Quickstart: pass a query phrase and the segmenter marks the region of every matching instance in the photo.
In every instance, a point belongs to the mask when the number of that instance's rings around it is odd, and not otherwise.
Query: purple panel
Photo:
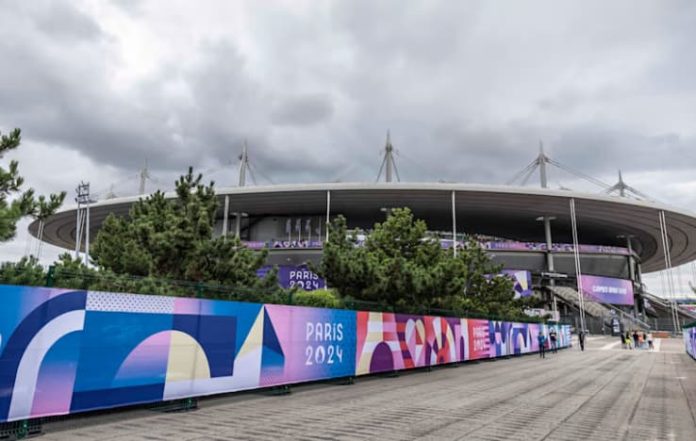
[[[633,287],[631,281],[622,279],[595,276],[581,275],[581,286],[584,295],[596,301],[603,303],[623,305],[632,305],[634,301]]]
[[[512,278],[514,284],[513,288],[515,292],[515,298],[531,296],[533,294],[532,283],[532,277],[531,272],[526,270],[504,269],[501,273]]]
[[[296,286],[308,291],[324,288],[326,285],[325,280],[311,271],[305,266],[278,266],[278,277],[279,285],[285,288],[289,288]],[[264,266],[257,271],[257,276],[264,277],[272,267],[268,266]]]

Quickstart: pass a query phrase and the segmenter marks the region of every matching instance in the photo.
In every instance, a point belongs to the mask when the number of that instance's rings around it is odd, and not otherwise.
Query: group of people
[[[558,336],[555,328],[551,328],[547,339],[546,335],[541,331],[537,337],[539,349],[539,354],[540,358],[545,358],[547,346],[548,343],[548,349],[556,353],[558,348]]]
[[[623,349],[647,349],[652,350],[654,349],[653,338],[652,334],[644,332],[640,333],[635,329],[632,334],[629,330],[624,334],[620,334]]]
[[[539,354],[540,358],[545,358],[547,346],[548,343],[548,349],[556,353],[558,348],[558,336],[556,330],[552,327],[547,338],[546,335],[541,331],[537,337],[539,349]],[[579,344],[581,351],[584,351],[584,348],[586,332],[580,331],[578,333],[578,338]]]

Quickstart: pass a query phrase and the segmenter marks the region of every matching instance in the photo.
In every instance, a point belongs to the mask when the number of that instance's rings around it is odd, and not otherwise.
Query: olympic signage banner
[[[325,288],[326,284],[325,280],[312,271],[305,265],[295,266],[285,265],[277,266],[278,270],[278,279],[279,285],[285,288],[291,288],[296,286],[304,290],[309,291]],[[257,270],[257,276],[261,278],[265,277],[272,267],[268,266],[264,266]]]
[[[71,413],[319,380],[533,352],[538,350],[537,335],[550,332],[546,325],[427,316],[380,313],[142,295],[0,285],[0,422]],[[570,346],[569,326],[558,326],[559,347]]]
[[[502,274],[509,276],[513,281],[513,288],[515,292],[515,298],[526,297],[533,295],[532,282],[532,275],[530,271],[526,270],[502,269]]]
[[[632,305],[634,302],[634,295],[632,282],[629,280],[605,277],[581,275],[581,286],[584,295],[592,300],[603,303],[623,305]]]

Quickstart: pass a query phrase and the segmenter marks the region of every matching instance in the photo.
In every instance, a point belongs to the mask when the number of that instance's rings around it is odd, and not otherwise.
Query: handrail
[[[599,311],[605,313],[601,309],[605,310],[608,315],[613,311],[616,315],[617,312],[621,319],[628,321],[642,328],[649,329],[653,327],[648,323],[643,321],[633,316],[610,304],[602,303],[587,299],[586,301],[586,305],[591,305],[595,308],[601,308]],[[578,291],[570,287],[559,286],[552,289],[553,292],[561,298],[575,302]],[[567,296],[563,293],[562,289],[567,289],[575,293],[574,297],[571,295]],[[584,309],[594,316],[587,307]]]
[[[651,325],[644,321],[627,313],[620,309],[610,304],[602,304],[612,311],[617,312],[624,318],[640,325],[650,330],[652,327]]]
[[[650,293],[646,291],[643,291],[643,295],[649,299],[650,301],[658,304],[667,309],[671,308],[672,306],[667,299],[664,299],[654,294]],[[696,314],[688,310],[681,308],[677,308],[678,313],[690,318],[696,319]]]

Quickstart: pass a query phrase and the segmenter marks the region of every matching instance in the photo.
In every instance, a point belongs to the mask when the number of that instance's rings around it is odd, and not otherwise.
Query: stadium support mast
[[[140,176],[139,192],[140,196],[145,194],[145,188],[146,180],[150,178],[150,177],[148,169],[148,162],[146,158],[144,168],[141,169],[139,176]]]
[[[242,154],[239,156],[240,162],[239,177],[238,186],[243,188],[246,184],[246,173],[249,168],[248,149],[246,140],[245,139],[243,146]],[[235,234],[237,238],[240,238],[241,233],[241,229],[242,213],[237,210],[236,215]],[[254,178],[252,173],[252,175],[252,181]]]
[[[532,160],[527,166],[506,182],[506,185],[519,185],[524,186],[538,167],[539,171],[542,188],[548,188],[547,169],[547,163],[574,176],[598,186],[607,191],[611,186],[605,183],[600,180],[562,164],[546,155],[543,149],[543,144],[540,140],[540,150],[539,155]]]
[[[244,187],[246,184],[246,173],[249,168],[248,149],[246,140],[245,139],[242,151],[238,158],[240,162],[239,166],[238,187]],[[229,212],[230,204],[229,195],[226,195],[224,201],[223,223],[222,228],[222,236],[227,236],[228,230],[228,221],[230,213]],[[241,212],[234,213],[236,218],[235,233],[238,238],[240,236],[241,224]]]
[[[546,169],[546,164],[550,162],[549,158],[544,154],[543,146],[543,142],[540,140],[539,147],[539,155],[536,160],[536,165],[539,167],[540,173],[541,188],[548,188],[547,174]]]
[[[392,182],[392,177],[394,164],[393,153],[393,147],[390,140],[390,134],[388,130],[387,134],[387,138],[385,148],[386,171],[385,174],[386,182]]]
[[[387,135],[383,159],[378,173],[377,180],[378,182],[383,170],[385,171],[385,181],[389,183],[393,181],[393,177],[395,174],[397,181],[401,181],[399,175],[394,158],[394,149],[390,139],[390,133],[391,132],[387,131]]]
[[[238,187],[244,187],[246,182],[246,172],[249,166],[248,154],[247,143],[245,139],[244,143],[242,153],[239,157],[240,162],[239,171],[239,176]]]
[[[651,198],[646,195],[633,187],[625,183],[623,179],[621,170],[618,170],[618,182],[604,191],[607,194],[612,194],[618,192],[619,197],[634,197],[640,199],[651,200]]]

